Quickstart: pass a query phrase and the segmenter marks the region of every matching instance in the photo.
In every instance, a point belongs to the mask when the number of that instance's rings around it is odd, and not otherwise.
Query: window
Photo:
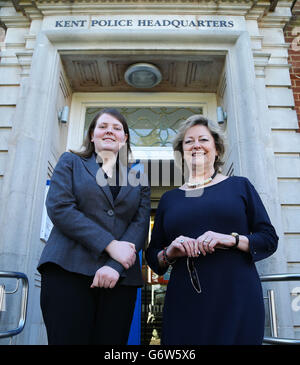
[[[181,122],[194,114],[203,114],[203,107],[155,107],[119,107],[118,109],[125,117],[128,123],[130,131],[131,143],[131,147],[171,147],[174,138]],[[90,123],[94,117],[102,108],[96,108],[87,108],[86,113],[84,131],[85,136]]]

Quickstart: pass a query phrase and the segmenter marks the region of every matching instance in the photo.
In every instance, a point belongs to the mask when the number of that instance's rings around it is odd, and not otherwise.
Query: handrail
[[[260,276],[260,280],[264,282],[269,281],[267,282],[274,281],[295,281],[300,280],[300,274],[292,273],[285,273],[283,274],[274,274],[264,275]]]
[[[28,299],[28,291],[29,287],[28,280],[27,276],[23,273],[19,272],[12,272],[0,271],[0,278],[14,278],[20,280],[22,280],[22,297],[21,306],[20,317],[19,321],[18,326],[16,329],[0,332],[0,338],[12,337],[20,333],[24,328],[26,320],[27,309]],[[11,293],[6,293],[9,294]]]
[[[282,274],[274,274],[264,275],[260,276],[260,280],[263,282],[271,282],[292,281],[300,281],[300,274],[294,273],[284,273]],[[263,343],[278,345],[300,345],[300,339],[282,338],[274,336],[265,336],[263,340]]]
[[[265,336],[263,340],[263,343],[277,345],[300,345],[300,339],[282,338],[280,338]]]

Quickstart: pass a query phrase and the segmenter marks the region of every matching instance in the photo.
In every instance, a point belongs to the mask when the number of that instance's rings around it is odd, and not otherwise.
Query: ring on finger
[[[180,239],[179,241],[182,245],[185,241],[184,239]]]

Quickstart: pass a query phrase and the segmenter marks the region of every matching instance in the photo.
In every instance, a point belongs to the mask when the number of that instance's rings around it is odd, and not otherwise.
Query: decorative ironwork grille
[[[185,107],[145,107],[141,108],[135,107],[119,107],[118,110],[126,117],[130,131],[131,145],[135,147],[171,147],[174,138],[181,122],[194,114],[203,114],[203,107]],[[89,125],[93,118],[102,108],[91,108],[91,107],[86,110],[84,133],[85,136]]]

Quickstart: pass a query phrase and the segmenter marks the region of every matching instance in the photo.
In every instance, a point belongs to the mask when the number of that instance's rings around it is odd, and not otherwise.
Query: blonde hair
[[[182,146],[185,134],[186,134],[187,130],[194,126],[198,125],[202,125],[208,128],[209,131],[214,139],[215,144],[218,155],[214,163],[214,167],[216,171],[220,171],[220,167],[225,163],[222,160],[225,153],[225,145],[223,133],[217,123],[202,116],[199,114],[191,116],[183,122],[181,124],[178,131],[176,136],[173,142],[173,148],[174,152],[181,152],[179,153],[174,153],[175,163],[180,167],[182,167],[183,157],[183,146]]]

